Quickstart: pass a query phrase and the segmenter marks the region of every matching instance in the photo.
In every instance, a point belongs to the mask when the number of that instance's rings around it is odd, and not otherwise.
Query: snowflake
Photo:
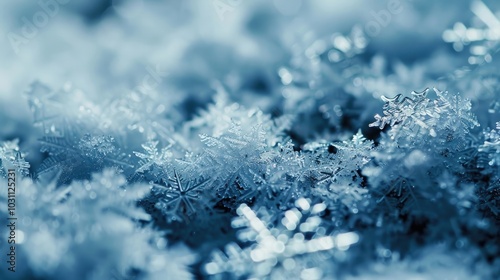
[[[196,156],[190,156],[182,164],[192,173],[197,173],[204,177],[213,177],[215,192],[222,201],[231,202],[230,207],[234,209],[242,202],[248,202],[259,195],[264,190],[268,195],[270,189],[266,187],[267,177],[277,178],[272,175],[272,168],[267,167],[278,165],[274,162],[280,159],[279,147],[284,138],[284,131],[291,126],[291,119],[287,116],[273,119],[268,115],[257,109],[248,110],[236,103],[228,104],[227,97],[224,91],[220,91],[216,96],[215,103],[210,105],[207,111],[202,111],[199,117],[188,123],[187,127],[198,134],[201,141],[200,153]]]
[[[303,149],[305,153],[307,161],[304,170],[308,172],[316,181],[318,186],[324,183],[331,184],[359,185],[359,176],[355,172],[367,164],[370,160],[370,153],[373,147],[373,142],[366,140],[360,130],[353,136],[351,141],[345,141],[336,143],[318,142],[307,143]]]
[[[136,169],[136,172],[143,173],[152,169],[155,176],[159,175],[159,171],[154,170],[161,167],[172,158],[173,154],[170,150],[173,144],[171,143],[167,146],[159,150],[157,146],[159,142],[157,141],[149,141],[142,145],[142,146],[146,153],[134,152],[135,155],[140,158],[139,164],[139,168]]]
[[[17,172],[23,176],[28,176],[29,172],[30,164],[24,160],[23,154],[19,150],[18,139],[11,141],[0,142],[0,175],[5,177],[7,173],[6,170],[10,168],[15,168]]]
[[[435,110],[445,115],[445,118],[441,118],[442,122],[441,129],[461,133],[467,134],[474,128],[480,126],[476,116],[472,112],[472,105],[469,99],[465,98],[462,98],[461,94],[452,94],[447,91],[440,91],[434,88],[434,90],[438,97],[438,99],[434,101],[435,106]]]
[[[489,131],[484,132],[485,141],[478,149],[479,153],[480,152],[488,153],[489,162],[487,163],[491,166],[496,166],[500,168],[500,122],[496,122],[496,129],[491,129],[493,130]]]
[[[123,96],[114,96],[105,101],[103,106],[106,110],[101,109],[99,117],[105,121],[97,124],[107,130],[110,129],[114,131],[119,135],[133,135],[137,133],[141,134],[148,139],[170,140],[173,134],[172,122],[171,120],[179,118],[177,111],[172,109],[167,106],[173,102],[172,96],[168,95],[169,99],[164,99],[166,97],[154,91],[142,92],[135,90]]]
[[[19,181],[19,191],[16,198],[23,207],[19,207],[18,214],[27,221],[22,228],[22,232],[25,237],[18,249],[30,265],[28,269],[22,269],[20,273],[33,273],[43,278],[54,279],[132,279],[134,269],[147,279],[158,279],[167,274],[177,279],[187,279],[190,275],[185,267],[194,261],[192,257],[183,260],[182,250],[168,249],[164,234],[160,231],[154,230],[149,226],[141,227],[139,221],[144,224],[152,219],[142,208],[137,206],[137,201],[145,197],[149,192],[149,186],[145,184],[128,184],[124,176],[117,174],[112,169],[106,169],[101,173],[95,173],[89,181],[74,181],[67,187],[57,187],[55,180],[51,182],[33,181],[29,177]],[[1,192],[0,197],[0,217],[5,218],[7,214],[7,193]],[[94,265],[96,255],[107,255],[99,266]],[[6,232],[3,228],[0,232],[3,236]],[[88,229],[82,231],[82,227]]]
[[[440,91],[434,88],[434,91],[439,98],[431,101],[427,96],[429,89],[419,92],[412,91],[413,98],[403,97],[400,93],[393,98],[388,98],[382,95],[382,100],[386,102],[383,108],[384,117],[377,114],[375,116],[376,121],[368,125],[371,127],[378,127],[383,130],[387,124],[393,128],[389,133],[392,139],[401,138],[411,138],[423,134],[428,134],[433,137],[437,137],[438,133],[444,130],[450,130],[454,131],[462,129],[466,133],[471,128],[480,125],[470,111],[471,105],[469,101],[463,99],[458,95],[452,95],[445,91]]]
[[[40,82],[33,82],[30,86],[26,94],[28,98],[29,105],[33,115],[34,121],[33,123],[35,127],[41,127],[43,135],[59,137],[63,136],[69,125],[80,128],[86,125],[93,127],[100,123],[100,118],[93,113],[96,111],[96,106],[87,100],[87,95],[81,90],[75,87],[70,83],[65,84],[60,90],[53,90],[46,85]]]
[[[419,93],[413,92],[413,98],[403,97],[399,95],[393,98],[383,98],[386,103],[384,107],[384,116],[376,115],[376,122],[369,125],[382,129],[387,125],[391,126],[390,130],[379,139],[379,146],[371,154],[372,158],[371,163],[363,169],[363,174],[368,177],[368,181],[371,188],[371,194],[379,203],[383,201],[391,209],[396,209],[402,213],[430,215],[435,215],[437,210],[432,208],[433,203],[442,203],[440,208],[445,216],[446,209],[460,213],[469,211],[469,207],[474,200],[473,187],[468,183],[469,175],[476,166],[477,149],[474,148],[476,141],[471,130],[480,125],[471,111],[472,106],[469,100],[463,98],[458,94],[452,94],[434,89],[437,98],[431,100],[427,96],[428,90]],[[435,179],[448,171],[451,178],[460,183],[447,182],[453,186],[445,188],[447,179],[441,180]],[[460,202],[455,198],[460,195]]]
[[[375,115],[376,122],[369,124],[370,127],[378,127],[383,130],[387,124],[394,128],[392,129],[405,128],[410,130],[409,125],[415,129],[421,128],[428,131],[430,135],[434,137],[436,136],[436,132],[433,127],[436,123],[435,121],[439,116],[439,114],[433,110],[433,105],[427,97],[428,89],[423,90],[425,91],[419,92],[412,91],[411,93],[414,98],[402,97],[401,93],[392,98],[388,98],[384,96],[381,97],[384,102],[386,102],[383,108],[384,116]]]
[[[197,182],[190,181],[186,183],[177,172],[175,169],[173,178],[169,178],[166,182],[164,180],[165,187],[164,185],[154,184],[153,187],[156,188],[155,192],[161,196],[160,200],[155,206],[164,213],[168,222],[177,221],[186,221],[190,219],[188,218],[196,213],[196,208],[199,208],[206,198],[203,194],[205,191],[204,186],[208,183],[209,179],[202,179]]]
[[[17,151],[16,154],[14,161],[12,163],[16,170],[23,176],[27,176],[29,175],[29,171],[30,165],[27,161],[25,161],[23,156],[21,152]]]
[[[296,201],[295,207],[284,212],[284,216],[275,223],[272,215],[263,207],[257,213],[244,203],[237,210],[238,217],[233,220],[232,224],[234,228],[242,228],[238,233],[238,239],[244,244],[250,244],[243,248],[231,242],[226,248],[225,254],[219,251],[214,252],[211,259],[204,267],[206,273],[214,279],[238,278],[263,279],[283,279],[300,277],[306,279],[322,279],[334,275],[335,266],[321,260],[333,257],[332,252],[339,250],[345,251],[351,246],[357,243],[359,239],[358,234],[352,232],[329,234],[328,226],[324,224],[321,217],[327,205],[323,203],[311,205],[307,199],[301,198]]]
[[[101,135],[95,136],[88,134],[81,136],[73,129],[68,128],[61,137],[55,136],[47,136],[43,137],[39,140],[42,145],[41,151],[49,154],[48,158],[44,160],[37,171],[37,176],[43,175],[55,171],[62,171],[59,178],[59,183],[67,183],[74,179],[81,179],[89,177],[91,173],[101,170],[104,167],[113,167],[127,172],[134,167],[130,163],[130,155],[122,152],[113,137]]]
[[[254,138],[258,134],[251,135],[241,134],[235,129],[218,138],[205,135],[201,135],[202,142],[206,145],[205,153],[207,162],[204,166],[219,167],[213,171],[214,177],[218,179],[216,188],[219,195],[223,198],[237,198],[241,200],[255,195],[255,191],[259,188],[254,179],[262,176],[264,172],[264,162],[257,151],[263,151],[265,147],[262,142]]]

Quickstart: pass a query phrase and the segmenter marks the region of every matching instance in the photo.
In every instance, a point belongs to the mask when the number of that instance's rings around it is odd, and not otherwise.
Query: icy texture
[[[26,277],[38,277],[50,279],[96,279],[127,278],[139,275],[145,279],[157,279],[166,273],[177,279],[191,279],[187,266],[194,260],[188,251],[181,248],[171,250],[165,249],[167,242],[160,233],[149,227],[140,227],[140,221],[150,221],[150,216],[142,209],[136,206],[135,202],[145,196],[149,190],[149,186],[145,184],[127,185],[126,179],[109,168],[100,173],[92,175],[92,181],[74,181],[68,186],[57,188],[55,182],[42,182],[36,183],[28,179],[18,181],[16,202],[18,206],[16,216],[21,218],[18,222],[17,240],[20,268],[18,272]],[[7,217],[7,205],[3,199],[1,216]],[[6,227],[2,231],[2,235],[7,234]],[[99,265],[94,261],[97,257]]]
[[[236,228],[245,228],[238,232],[238,239],[242,242],[251,244],[242,248],[236,244],[231,243],[226,246],[225,252],[215,252],[212,256],[212,260],[205,265],[205,271],[215,279],[235,278],[262,279],[288,279],[292,278],[309,279],[320,279],[334,277],[336,268],[332,263],[339,262],[346,257],[344,253],[352,245],[359,241],[359,236],[353,232],[332,234],[329,226],[322,221],[323,213],[327,206],[322,203],[312,205],[305,198],[300,198],[295,203],[296,207],[286,210],[283,216],[274,221],[273,215],[267,212],[265,208],[261,208],[257,214],[245,204],[238,207],[237,212],[239,216],[233,220],[232,225]]]
[[[23,154],[19,150],[18,141],[17,139],[12,141],[0,142],[0,176],[6,178],[7,176],[8,169],[15,169],[20,175],[24,176],[28,176],[29,172],[30,165],[24,158]]]
[[[1,262],[0,279],[447,279],[500,279],[500,76],[498,72],[498,4],[493,1],[398,1],[344,1],[148,1],[48,1],[5,1],[0,9],[0,27],[7,41],[0,48],[0,169],[0,218],[8,218],[7,170],[16,169],[17,241],[17,274],[11,274]],[[50,13],[47,24],[40,28],[41,13]],[[0,229],[0,236],[10,234],[5,226]],[[467,47],[470,55],[459,52]]]

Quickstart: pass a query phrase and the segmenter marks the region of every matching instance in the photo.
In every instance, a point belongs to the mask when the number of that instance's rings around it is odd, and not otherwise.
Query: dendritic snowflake
[[[239,278],[252,279],[324,279],[335,275],[335,266],[325,260],[338,257],[335,252],[343,252],[360,240],[358,234],[351,232],[332,234],[330,228],[321,218],[323,212],[326,208],[325,203],[311,204],[307,199],[301,198],[296,201],[296,206],[284,212],[284,216],[276,220],[274,216],[262,208],[256,213],[246,204],[242,204],[237,210],[238,217],[232,221],[233,228],[242,228],[238,234],[238,239],[247,246],[241,247],[234,243],[227,245],[225,253],[218,251],[214,252],[210,261],[205,264],[204,269],[208,276],[215,279]]]
[[[484,132],[485,142],[478,148],[479,152],[487,153],[489,158],[488,165],[493,166],[497,166],[497,168],[500,168],[500,122],[496,122],[496,129],[492,129],[491,131]]]
[[[11,168],[15,168],[16,172],[17,172],[23,176],[28,176],[29,172],[30,164],[24,160],[24,155],[19,151],[18,140],[14,140],[12,141],[0,142],[0,176],[5,177],[7,173],[7,169]]]
[[[478,147],[480,157],[478,161],[478,167],[482,169],[482,172],[488,180],[486,181],[489,183],[479,188],[479,199],[481,207],[487,209],[496,216],[500,218],[500,142],[500,122],[496,122],[496,128],[489,131],[484,131],[484,143]]]
[[[485,62],[489,63],[493,59],[492,55],[498,51],[500,40],[500,20],[488,7],[483,1],[476,0],[471,3],[471,10],[482,23],[483,24],[478,24],[473,27],[467,27],[461,22],[457,22],[452,29],[444,31],[443,36],[444,41],[453,44],[453,48],[457,51],[462,51],[465,46],[470,46],[470,55],[468,59],[469,64],[481,64]]]
[[[311,191],[311,195],[318,196],[325,200],[329,207],[339,206],[338,201],[355,213],[368,204],[364,196],[368,193],[367,189],[362,187],[362,178],[360,171],[371,159],[371,155],[373,148],[373,142],[367,140],[359,130],[352,138],[352,140],[335,143],[324,143],[314,142],[304,145],[304,153],[305,159],[304,175],[313,178],[314,182],[314,186]]]
[[[55,171],[55,173],[62,171],[59,178],[59,183],[68,183],[72,179],[81,179],[88,178],[91,173],[99,170],[105,167],[114,167],[130,175],[133,167],[130,160],[131,156],[121,151],[113,137],[100,135],[96,136],[88,134],[81,136],[76,132],[71,129],[64,132],[63,136],[45,136],[40,139],[41,147],[41,151],[49,154],[48,158],[44,160],[38,170],[38,176]]]
[[[435,138],[438,134],[439,130],[449,129],[454,132],[460,126],[466,133],[469,129],[480,125],[470,111],[471,108],[470,101],[463,99],[457,95],[452,95],[447,92],[440,91],[434,88],[434,91],[438,98],[434,100],[427,98],[429,89],[419,92],[412,91],[412,98],[403,97],[400,93],[393,98],[388,98],[382,95],[382,100],[386,102],[383,108],[384,116],[375,115],[376,121],[368,125],[371,127],[378,127],[383,130],[386,125],[392,126],[389,132],[392,139],[401,138],[411,138],[420,135],[428,134]]]
[[[147,171],[152,173],[156,177],[161,174],[161,169],[168,161],[172,159],[173,155],[170,149],[173,144],[169,144],[169,145],[160,149],[157,148],[159,141],[149,141],[142,145],[143,148],[146,153],[134,152],[135,155],[140,158],[136,172],[143,173]]]
[[[268,115],[257,109],[248,110],[236,103],[227,104],[226,95],[222,90],[216,96],[215,103],[210,105],[207,111],[202,111],[199,116],[186,126],[193,130],[189,133],[198,132],[201,145],[196,155],[185,159],[181,164],[186,169],[212,179],[214,184],[214,190],[221,200],[233,201],[230,206],[236,208],[235,203],[247,202],[261,193],[265,193],[267,179],[271,175],[269,166],[280,157],[279,146],[284,139],[283,132],[291,126],[289,118],[285,117],[273,119]]]
[[[16,235],[16,274],[9,274],[1,261],[0,278],[74,280],[105,279],[121,280],[194,279],[401,279],[416,278],[500,279],[500,78],[497,58],[500,47],[500,18],[494,0],[450,1],[421,0],[401,5],[390,0],[384,9],[367,0],[363,6],[334,4],[341,1],[260,1],[210,0],[233,21],[216,36],[200,36],[221,25],[195,1],[80,1],[86,4],[52,5],[59,1],[3,1],[0,8],[0,27],[15,50],[23,45],[18,57],[1,50],[0,85],[0,186],[10,186],[0,193],[0,219],[6,220],[15,212],[16,230],[0,226],[0,236]],[[28,107],[17,95],[20,85],[35,76],[51,85],[34,81],[26,92]],[[45,13],[52,22],[36,39],[30,38],[42,22]],[[4,177],[11,168],[17,170],[16,181]],[[352,24],[360,14],[365,20],[362,26]],[[466,56],[469,64],[456,69]],[[447,42],[434,40],[437,33]]]
[[[210,179],[203,179],[203,178],[196,182],[190,181],[185,181],[175,169],[173,176],[162,182],[166,185],[154,184],[153,186],[153,190],[159,197],[159,202],[156,203],[156,207],[163,213],[167,221],[188,221],[192,215],[196,214],[197,210],[203,210],[206,206],[208,198],[206,186]]]
[[[100,173],[93,174],[90,181],[73,181],[69,186],[58,187],[55,181],[42,181],[34,182],[29,179],[18,180],[17,200],[20,206],[16,213],[25,221],[17,232],[17,238],[19,262],[29,265],[33,274],[47,279],[82,279],[128,279],[136,277],[138,273],[145,279],[158,279],[167,274],[180,279],[190,278],[190,274],[186,268],[193,260],[188,251],[182,248],[170,250],[166,248],[167,242],[160,232],[148,227],[140,227],[138,221],[147,222],[152,218],[135,204],[149,193],[149,186],[145,184],[128,184],[124,176],[116,174],[113,170],[107,169]],[[2,193],[0,203],[2,207],[0,214],[3,218],[7,216],[6,194]],[[96,255],[106,255],[99,266],[94,265]],[[32,278],[27,269],[17,272],[24,278]],[[7,233],[2,229],[1,234]]]

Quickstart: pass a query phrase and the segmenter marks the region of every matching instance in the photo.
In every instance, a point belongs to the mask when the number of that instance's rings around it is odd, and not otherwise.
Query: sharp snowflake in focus
[[[4,1],[0,6],[0,27],[6,43],[0,45],[0,218],[10,223],[0,228],[1,279],[72,279],[76,280],[129,279],[500,279],[500,43],[500,4],[492,0],[410,1],[276,1],[153,1],[43,0],[39,1]]]
[[[196,208],[200,209],[200,206],[196,204],[203,203],[203,198],[202,194],[204,185],[206,184],[208,180],[201,180],[198,182],[185,182],[175,170],[174,172],[173,178],[169,178],[165,186],[156,184],[154,192],[160,193],[162,197],[155,207],[159,208],[165,215],[167,220],[181,220],[185,219],[196,212]]]

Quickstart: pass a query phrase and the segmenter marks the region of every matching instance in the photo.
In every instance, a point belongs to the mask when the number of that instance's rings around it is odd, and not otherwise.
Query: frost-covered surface
[[[255,1],[198,0],[180,1],[82,1],[42,0],[36,1],[6,1],[0,4],[0,30],[3,34],[0,49],[0,218],[5,221],[11,215],[8,209],[8,169],[16,169],[16,273],[7,269],[9,227],[0,226],[0,279],[500,279],[500,54],[500,5],[494,1],[360,1],[293,0]]]

